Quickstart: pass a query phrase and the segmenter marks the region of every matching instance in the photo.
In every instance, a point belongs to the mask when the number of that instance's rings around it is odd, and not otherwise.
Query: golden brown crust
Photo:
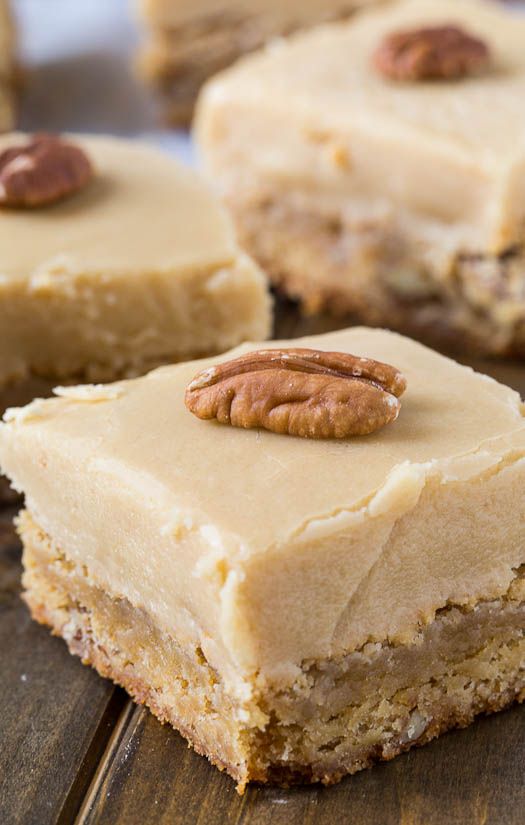
[[[137,703],[146,705],[162,723],[169,723],[185,737],[197,753],[208,758],[211,763],[234,778],[238,784],[238,790],[242,793],[247,782],[254,782],[275,784],[285,788],[300,784],[321,783],[328,786],[339,782],[344,776],[353,774],[382,761],[389,761],[414,747],[421,747],[448,730],[465,728],[471,724],[477,715],[497,712],[525,699],[525,689],[517,690],[509,689],[503,693],[489,696],[483,707],[471,707],[468,712],[455,710],[451,712],[444,708],[441,716],[436,715],[430,724],[416,740],[390,745],[379,745],[369,748],[364,748],[358,760],[353,756],[351,762],[341,764],[338,768],[324,771],[313,765],[289,764],[271,764],[262,769],[256,765],[252,765],[249,775],[240,772],[237,765],[223,761],[216,753],[211,753],[195,733],[195,729],[173,713],[173,709],[159,703],[154,689],[135,676],[129,668],[124,670],[115,663],[115,657],[98,645],[83,625],[89,624],[88,617],[79,617],[72,640],[67,642],[71,653],[80,657],[83,664],[93,666],[100,675],[123,687]],[[24,598],[30,609],[32,617],[40,623],[51,627],[54,635],[63,636],[62,629],[54,612],[33,600],[30,593],[25,593]]]
[[[225,762],[216,754],[211,754],[192,728],[185,721],[174,714],[173,709],[159,701],[155,689],[134,674],[132,667],[124,668],[117,663],[116,657],[97,642],[92,636],[89,629],[89,618],[86,613],[85,618],[79,617],[70,640],[66,640],[70,652],[80,658],[83,664],[94,667],[101,676],[109,679],[126,690],[137,704],[146,705],[162,724],[169,723],[184,737],[198,754],[207,757],[211,763],[221,771],[225,771],[237,781],[240,786],[244,786],[246,779],[235,764]],[[53,635],[64,638],[62,617],[57,612],[35,601],[30,592],[24,592],[23,598],[30,610],[32,618],[40,624],[50,627]]]
[[[176,27],[153,27],[149,40],[139,55],[138,68],[139,73],[161,98],[163,118],[165,122],[175,126],[189,126],[193,115],[195,102],[202,87],[209,78],[231,65],[240,57],[259,48],[272,38],[291,34],[302,26],[300,18],[294,23],[289,23],[284,31],[272,21],[271,17],[222,11],[199,18]],[[354,12],[354,3],[341,3],[340,9],[328,10],[323,14],[323,20],[344,20]]]
[[[241,188],[227,195],[226,201],[235,219],[241,243],[266,271],[277,290],[298,303],[306,315],[325,313],[338,319],[394,329],[448,352],[474,355],[525,358],[525,313],[521,298],[525,276],[525,248],[515,248],[500,256],[459,255],[446,272],[431,268],[428,256],[412,249],[398,233],[371,221],[349,226],[338,216],[298,210],[285,193],[253,188],[243,192]]]
[[[169,722],[186,737],[195,749],[238,782],[241,792],[248,780],[286,785],[319,782],[329,785],[378,761],[389,760],[413,746],[420,746],[453,727],[466,727],[479,713],[491,713],[525,698],[525,683],[522,671],[525,571],[519,571],[504,600],[479,604],[471,610],[448,609],[426,628],[423,645],[392,647],[388,645],[350,654],[348,660],[304,664],[304,677],[287,692],[267,690],[257,697],[259,720],[242,725],[217,673],[212,672],[201,651],[184,661],[185,654],[171,637],[158,631],[147,615],[123,599],[114,599],[90,583],[88,572],[70,563],[26,514],[22,514],[18,524],[24,540],[24,597],[34,618],[64,638],[72,652],[104,676],[123,686],[137,702],[147,705],[162,722]],[[439,644],[453,645],[444,661],[440,659]],[[383,699],[378,703],[370,684],[375,684]],[[321,691],[325,704],[320,704],[313,691]],[[375,736],[362,736],[363,723]],[[132,625],[138,634],[134,641],[129,631]],[[312,717],[312,702],[318,710]],[[332,685],[325,697],[326,685]]]

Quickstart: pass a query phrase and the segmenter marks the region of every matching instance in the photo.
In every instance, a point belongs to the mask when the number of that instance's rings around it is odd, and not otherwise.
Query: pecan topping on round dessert
[[[386,36],[373,55],[373,61],[377,70],[387,78],[400,81],[441,80],[458,79],[478,72],[486,67],[490,58],[489,48],[484,41],[471,35],[459,26],[443,25],[395,32]]]
[[[23,208],[37,208],[57,202],[83,189],[89,182],[94,174],[90,160],[80,147],[57,136],[43,134],[34,136],[30,142],[22,145],[10,147],[0,153],[0,206]]]
[[[187,408],[200,419],[216,419],[221,423],[246,428],[263,428],[276,433],[312,438],[340,438],[368,434],[395,420],[400,412],[399,398],[406,388],[406,379],[395,367],[370,359],[339,352],[327,352],[303,348],[288,349],[268,349],[248,353],[238,358],[209,368],[199,373],[187,387],[185,401]]]

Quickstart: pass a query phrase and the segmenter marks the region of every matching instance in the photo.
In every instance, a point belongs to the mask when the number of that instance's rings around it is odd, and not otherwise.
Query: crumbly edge
[[[84,369],[72,373],[58,370],[41,372],[32,368],[20,375],[0,376],[0,417],[6,406],[3,402],[3,398],[12,394],[22,399],[17,405],[24,405],[35,398],[32,388],[35,383],[40,387],[47,389],[47,394],[51,395],[53,388],[59,383],[63,386],[96,383],[106,383],[139,377],[159,367],[194,360],[211,357],[220,354],[220,350],[212,350],[202,351],[196,350],[176,356],[170,355],[155,357],[142,357],[133,362],[120,365],[92,362],[86,365]],[[13,406],[10,402],[7,406]]]
[[[166,27],[152,24],[149,40],[139,53],[137,64],[138,72],[152,87],[162,99],[164,120],[173,125],[190,125],[195,102],[202,87],[209,78],[234,63],[238,58],[263,46],[266,41],[279,36],[286,36],[301,28],[301,20],[283,30],[268,16],[235,13],[223,10],[216,13],[203,16],[179,26]],[[355,11],[355,3],[342,3],[339,12],[324,16],[324,20],[342,20]]]
[[[525,357],[525,245],[512,248],[497,257],[484,254],[458,254],[450,265],[432,262],[429,251],[405,238],[398,227],[378,222],[377,217],[351,224],[338,214],[301,208],[297,204],[296,194],[254,183],[253,187],[231,186],[224,199],[234,217],[241,243],[266,271],[277,289],[299,303],[306,315],[323,312],[372,325],[396,329],[445,350],[483,356]]]
[[[267,763],[266,780],[277,774],[280,782],[319,781],[329,784],[380,761],[389,760],[414,746],[423,745],[449,729],[467,727],[478,714],[495,712],[525,698],[525,569],[520,571],[506,597],[492,602],[481,602],[469,609],[450,606],[440,611],[435,621],[422,630],[418,641],[411,645],[370,644],[337,660],[303,664],[303,673],[291,689],[262,698],[262,706],[271,722],[255,736],[255,753],[263,752]]]
[[[183,649],[173,637],[159,630],[145,612],[134,607],[125,599],[115,599],[90,583],[88,571],[71,563],[25,511],[19,518],[19,530],[24,543],[24,597],[34,618],[65,639],[71,652],[126,689],[137,702],[146,704],[161,721],[168,721],[187,738],[196,750],[235,778],[241,791],[249,780],[284,785],[315,782],[333,783],[380,760],[388,760],[411,747],[424,744],[448,729],[469,725],[477,714],[496,711],[525,698],[525,569],[519,570],[506,596],[493,602],[482,602],[470,608],[444,608],[422,632],[416,645],[368,645],[339,659],[303,664],[302,674],[288,690],[275,691],[255,679],[253,700],[242,707],[234,700],[199,648]],[[130,628],[138,629],[134,640]]]
[[[93,666],[99,674],[124,687],[137,703],[146,705],[162,723],[168,722],[188,740],[199,754],[205,755],[221,770],[225,770],[243,786],[247,777],[240,726],[236,718],[238,709],[227,694],[219,677],[199,647],[179,645],[176,640],[158,628],[145,612],[132,606],[126,599],[113,598],[91,583],[87,569],[71,563],[35,523],[27,511],[22,511],[17,520],[17,526],[23,542],[23,596],[34,620],[51,627],[52,632],[65,640],[71,653],[80,657],[83,663]]]

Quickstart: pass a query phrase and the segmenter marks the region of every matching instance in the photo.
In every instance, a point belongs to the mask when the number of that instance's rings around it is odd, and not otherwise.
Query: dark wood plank
[[[69,655],[63,642],[51,636],[47,630],[32,622],[20,596],[20,547],[12,526],[13,510],[0,510],[0,695],[3,701],[0,721],[0,822],[6,825],[44,825],[58,821],[71,822],[81,802],[114,723],[114,718],[126,700],[123,694]]]
[[[344,780],[331,788],[318,787],[284,790],[251,786],[241,798],[236,794],[233,782],[192,751],[175,731],[161,725],[144,709],[137,708],[130,718],[129,726],[116,745],[99,776],[79,821],[83,825],[141,825],[145,822],[185,825],[189,823],[223,825],[300,825],[310,823],[330,825],[338,821],[364,825],[522,825],[525,806],[525,785],[523,781],[523,761],[525,757],[525,708],[519,708],[481,720],[466,730],[451,733],[425,747]]]

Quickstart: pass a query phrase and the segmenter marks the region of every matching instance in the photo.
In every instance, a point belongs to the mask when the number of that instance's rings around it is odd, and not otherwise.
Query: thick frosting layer
[[[525,240],[525,48],[525,19],[500,5],[479,0],[404,0],[358,16],[349,22],[319,28],[246,59],[210,82],[201,101],[197,124],[201,144],[210,169],[230,187],[264,183],[302,195],[352,218],[404,221],[406,234],[454,251],[497,253]],[[492,67],[481,75],[452,82],[394,82],[384,79],[372,66],[372,55],[385,34],[403,28],[442,23],[459,24],[488,42],[493,58]]]
[[[86,150],[96,169],[97,177],[83,192],[51,207],[27,211],[3,209],[0,214],[0,290],[6,279],[36,277],[41,280],[49,273],[121,273],[125,275],[136,273],[218,266],[232,262],[238,255],[230,222],[221,207],[193,172],[179,165],[173,158],[143,144],[106,137],[71,137]],[[0,137],[0,149],[25,141],[25,135],[10,134]]]
[[[74,561],[86,565],[93,580],[115,595],[124,595],[185,642],[199,644],[213,665],[240,688],[239,678],[260,671],[261,677],[288,684],[302,660],[340,654],[371,641],[407,641],[448,602],[466,604],[506,592],[516,567],[525,562],[522,490],[525,477],[525,430],[521,401],[515,392],[394,333],[358,328],[299,341],[295,345],[350,352],[392,363],[403,371],[409,383],[397,422],[369,436],[338,442],[305,440],[253,430],[247,431],[196,419],[183,404],[184,388],[198,370],[218,359],[162,368],[141,379],[104,386],[58,389],[59,397],[10,412],[0,430],[0,466],[26,494],[27,505],[36,520]]]

